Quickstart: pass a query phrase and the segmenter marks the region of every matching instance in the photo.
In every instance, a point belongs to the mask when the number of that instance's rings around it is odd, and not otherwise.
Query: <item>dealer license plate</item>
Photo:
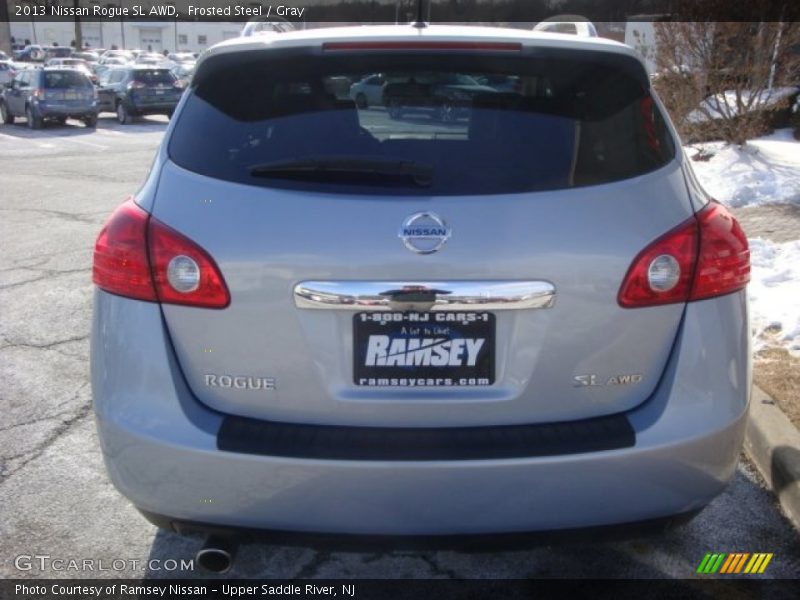
[[[359,386],[380,387],[463,387],[487,386],[494,383],[495,327],[495,316],[487,312],[361,312],[353,316],[354,360],[354,383]]]

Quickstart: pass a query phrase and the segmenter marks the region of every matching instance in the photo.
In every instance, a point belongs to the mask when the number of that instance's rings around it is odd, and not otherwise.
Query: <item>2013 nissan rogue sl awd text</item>
[[[91,359],[94,406],[105,462],[116,488],[155,523],[178,530],[237,530],[402,536],[528,532],[627,523],[693,513],[719,495],[735,471],[747,416],[751,374],[746,286],[750,272],[748,243],[734,217],[700,188],[638,56],[628,46],[594,38],[493,28],[378,26],[308,30],[226,41],[205,53],[174,115],[145,185],[113,214],[96,241],[93,274],[95,285]],[[381,102],[358,108],[349,86],[377,74],[392,89],[393,113]]]

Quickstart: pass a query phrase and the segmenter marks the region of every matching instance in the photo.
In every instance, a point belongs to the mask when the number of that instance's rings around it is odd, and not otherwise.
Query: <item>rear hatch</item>
[[[49,105],[73,108],[89,107],[92,103],[95,95],[94,88],[88,76],[77,70],[69,68],[59,70],[48,70],[44,72],[44,101]]]
[[[177,84],[177,80],[170,70],[156,68],[152,69],[135,69],[131,88],[131,97],[135,105],[150,105],[177,104],[183,91]]]
[[[215,259],[230,291],[231,305],[219,310],[164,304],[165,320],[184,375],[199,400],[223,412],[290,422],[407,426],[484,425],[578,420],[627,410],[646,400],[659,381],[681,321],[683,304],[629,310],[619,307],[616,296],[632,260],[648,243],[692,215],[674,143],[650,95],[647,76],[637,59],[610,52],[481,45],[456,51],[406,45],[375,53],[355,45],[344,51],[239,51],[233,60],[205,60],[172,131],[153,209],[154,217],[201,245]],[[444,122],[432,98],[430,108],[392,119],[383,105],[357,109],[341,79],[356,83],[377,72],[387,79],[437,76],[498,83],[497,88],[462,97],[468,109]]]

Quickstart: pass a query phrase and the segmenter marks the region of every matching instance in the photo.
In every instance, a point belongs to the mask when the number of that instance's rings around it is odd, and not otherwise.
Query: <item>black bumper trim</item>
[[[225,418],[217,436],[218,450],[239,453],[309,459],[387,461],[483,460],[553,456],[613,450],[635,446],[635,432],[623,413],[578,421],[522,425],[439,428],[398,428],[294,424],[268,421],[230,415]]]

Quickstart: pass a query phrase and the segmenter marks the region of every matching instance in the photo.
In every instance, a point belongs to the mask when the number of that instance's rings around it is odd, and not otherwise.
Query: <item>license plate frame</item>
[[[371,311],[354,313],[352,322],[353,344],[353,383],[359,387],[486,387],[495,384],[496,316],[489,311],[445,311],[429,312]]]

